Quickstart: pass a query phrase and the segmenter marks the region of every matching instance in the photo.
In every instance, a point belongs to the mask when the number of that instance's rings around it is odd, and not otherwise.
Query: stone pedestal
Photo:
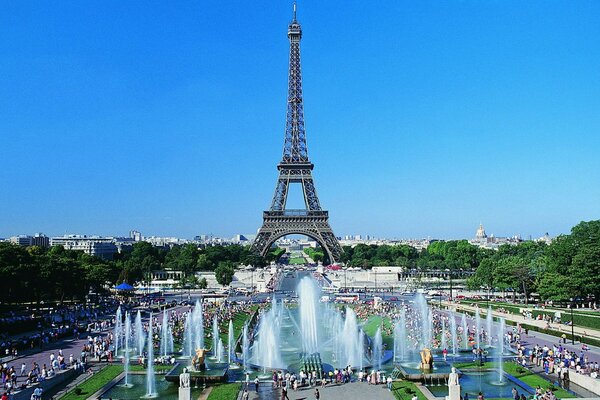
[[[445,398],[448,400],[460,400],[461,392],[460,385],[449,385],[448,387],[449,391],[449,395]]]
[[[181,400],[191,400],[191,388],[189,387],[179,387],[179,392],[178,399]]]

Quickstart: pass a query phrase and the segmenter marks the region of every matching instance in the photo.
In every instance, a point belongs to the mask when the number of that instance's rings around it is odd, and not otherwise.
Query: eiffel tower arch
[[[296,4],[294,10],[293,19],[288,28],[288,36],[290,44],[286,125],[282,160],[277,166],[279,175],[270,209],[263,212],[263,223],[253,243],[252,249],[263,256],[267,254],[272,244],[278,239],[287,235],[298,234],[307,236],[317,241],[327,254],[331,262],[339,261],[341,256],[341,247],[329,224],[328,217],[328,211],[322,210],[316,191],[312,174],[314,165],[309,161],[304,120],[301,70],[300,63],[300,42],[302,34],[301,26],[296,19]],[[305,207],[304,209],[286,209],[286,206],[290,184],[301,184]]]

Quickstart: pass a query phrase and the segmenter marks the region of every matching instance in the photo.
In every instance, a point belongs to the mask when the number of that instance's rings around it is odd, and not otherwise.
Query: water
[[[108,398],[124,400],[138,400],[145,397],[145,375],[132,374],[129,378],[129,381],[132,386],[126,389],[123,384],[125,380],[121,380],[118,384],[114,386],[107,392],[102,395],[102,399],[110,399]],[[178,384],[172,383],[165,380],[158,380],[156,383],[156,390],[159,394],[160,400],[178,400]],[[191,392],[191,399],[196,399],[200,397],[202,389],[192,387]]]
[[[161,327],[161,337],[160,350],[162,357],[167,356],[170,352],[170,348],[169,337],[170,333],[169,328],[169,323],[168,312],[166,309],[163,311],[163,315]],[[172,344],[172,337],[171,342]]]
[[[480,342],[481,334],[481,319],[479,311],[479,308],[476,308],[476,313],[475,317],[476,323],[476,330],[475,334],[476,340],[476,346],[478,350],[481,346]]]
[[[195,349],[200,349],[204,348],[204,328],[203,303],[198,299],[195,304],[194,310],[190,314],[191,319],[190,322],[190,326],[192,338],[192,345],[189,350],[190,357],[195,354]]]
[[[258,328],[257,336],[252,347],[252,353],[251,358],[253,363],[266,368],[285,368],[286,366],[281,358],[280,349],[281,325],[281,314],[278,310],[278,302],[273,298],[271,310],[263,311]]]
[[[440,315],[442,329],[441,330],[441,349],[447,349],[447,345],[446,328],[446,324],[445,317],[442,313],[442,315]]]
[[[218,319],[216,315],[213,317],[212,332],[212,350],[213,356],[216,356],[217,350],[218,348],[219,334]]]
[[[427,329],[429,314],[429,309],[425,298],[422,293],[418,293],[415,298],[415,306],[420,318],[420,322],[421,330],[420,328],[421,336],[421,340],[420,347],[426,347],[430,345],[431,341],[431,330]]]
[[[125,380],[124,384],[127,388],[131,386],[128,380],[129,378],[130,354],[131,327],[131,321],[128,311],[125,314],[125,326],[124,345],[125,349],[124,360],[124,376],[125,374],[124,380]]]
[[[405,359],[406,354],[406,320],[405,311],[403,308],[401,311],[399,320],[396,321],[394,325],[393,337],[394,341],[394,361],[401,361]]]
[[[235,350],[233,324],[232,320],[230,320],[228,326],[228,337],[227,341],[228,351],[228,358],[227,360],[228,364],[231,364],[231,359],[232,355]]]
[[[154,369],[154,352],[153,345],[152,328],[153,318],[152,313],[150,315],[148,331],[147,344],[147,353],[148,365],[146,373],[146,391],[145,398],[155,398],[159,396],[156,390],[156,381]]]
[[[143,329],[141,316],[141,312],[138,310],[135,320],[135,343],[137,347],[137,351],[138,355],[142,355],[144,347],[145,341]]]
[[[304,277],[298,286],[300,317],[300,321],[302,348],[304,353],[312,354],[319,351],[319,345],[317,325],[317,307],[320,294],[315,281],[309,277]]]
[[[496,360],[498,367],[498,382],[502,383],[504,382],[503,363],[504,346],[505,340],[504,336],[505,332],[505,322],[504,318],[500,318],[500,328],[498,332],[498,343],[497,360]]]
[[[457,340],[457,334],[456,317],[452,311],[450,311],[450,317],[451,331],[452,349],[452,353],[455,357],[457,354],[458,345]]]
[[[345,313],[345,318],[343,328],[341,334],[341,347],[340,351],[342,355],[340,359],[345,361],[343,365],[348,365],[355,366],[363,364],[364,340],[361,347],[362,331],[358,331],[358,322],[355,311],[347,306]]]
[[[491,347],[492,345],[492,325],[493,321],[492,310],[491,306],[489,306],[486,319],[487,341],[488,346]]]
[[[473,371],[463,370],[460,378],[461,394],[468,393],[471,399],[476,399],[477,393],[482,392],[486,398],[503,398],[512,399],[512,395],[511,391],[514,386],[519,393],[523,393],[528,399],[532,393],[530,393],[516,382],[505,383],[500,385],[495,382],[496,378],[496,372],[478,371]],[[429,389],[435,397],[444,397],[448,395],[448,389],[447,385],[438,385],[436,381],[432,384],[426,384],[427,389]]]
[[[463,345],[464,349],[469,349],[469,343],[468,336],[469,336],[467,323],[466,316],[465,314],[462,314],[462,321],[461,321],[463,332],[462,331],[463,339]]]
[[[114,352],[115,356],[117,356],[122,343],[121,342],[123,333],[122,316],[122,311],[120,306],[119,306],[116,312],[115,320],[114,335]]]
[[[376,370],[381,370],[381,365],[383,354],[382,344],[382,340],[381,327],[378,328],[374,337],[373,342],[372,361],[372,365],[378,369]]]
[[[221,338],[219,338],[218,341],[216,350],[216,354],[217,362],[220,363],[224,362],[224,353],[225,351],[223,343]]]
[[[365,344],[365,334],[363,330],[361,329],[359,332],[359,347],[361,350],[361,354],[363,350],[364,352]],[[361,355],[360,359],[359,368],[360,370],[364,370],[364,359]]]
[[[248,327],[248,326],[247,322],[243,327],[242,340],[242,353],[243,367],[244,371],[248,371],[248,362],[250,354],[249,351]]]

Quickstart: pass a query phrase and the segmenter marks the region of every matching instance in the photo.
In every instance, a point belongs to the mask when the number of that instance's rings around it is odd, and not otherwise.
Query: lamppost
[[[574,305],[573,298],[570,298],[571,303],[570,305],[571,323],[572,342],[573,346],[575,344],[574,331],[574,324],[573,309]]]

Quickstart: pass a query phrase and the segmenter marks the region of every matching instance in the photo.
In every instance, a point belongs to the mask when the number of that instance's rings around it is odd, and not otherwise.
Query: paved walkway
[[[503,313],[496,310],[492,310],[492,315],[496,317],[501,317],[507,320],[540,328],[547,329],[548,324],[544,321],[526,318],[519,314]],[[576,325],[574,328],[575,337],[579,336],[592,338],[600,340],[600,330],[584,327],[580,327]],[[471,312],[475,312],[477,308],[469,305],[452,303],[443,300],[442,305],[458,311],[462,310],[466,310]],[[566,334],[569,340],[571,337],[571,326],[564,325],[564,324],[550,323],[549,329],[555,330]],[[479,307],[480,313],[486,315],[488,310],[484,307]]]
[[[370,385],[365,382],[354,382],[346,384],[337,384],[327,385],[323,388],[319,386],[320,400],[345,400],[358,399],[381,400],[390,400],[394,399],[393,394],[387,389],[386,385]],[[250,385],[249,396],[249,400],[274,400],[281,399],[281,389],[273,389],[271,382],[261,382],[258,394],[254,390],[254,384]],[[290,400],[310,400],[315,399],[315,387],[306,387],[296,391],[292,390],[288,391],[288,396]],[[239,397],[241,399],[241,392]]]

